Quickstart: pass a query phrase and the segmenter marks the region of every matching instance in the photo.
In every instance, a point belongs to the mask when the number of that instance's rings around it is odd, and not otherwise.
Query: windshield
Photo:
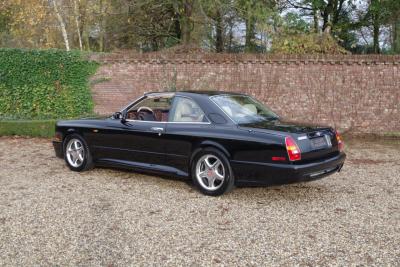
[[[243,95],[220,95],[218,96],[213,96],[212,99],[232,120],[238,124],[246,124],[274,120],[278,119],[278,116],[268,108],[256,100],[249,96]]]

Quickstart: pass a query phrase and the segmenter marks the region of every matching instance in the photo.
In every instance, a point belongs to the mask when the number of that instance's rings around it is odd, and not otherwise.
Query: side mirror
[[[121,122],[124,123],[126,122],[127,114],[127,110],[126,109],[121,112],[123,113],[120,112],[121,115],[120,116]]]
[[[112,116],[113,119],[121,119],[122,117],[122,113],[120,112],[115,112]]]

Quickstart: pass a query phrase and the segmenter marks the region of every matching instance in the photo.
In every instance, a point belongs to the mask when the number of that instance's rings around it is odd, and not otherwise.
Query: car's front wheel
[[[212,196],[218,196],[230,191],[234,186],[234,179],[232,171],[229,162],[227,158],[223,153],[216,149],[208,147],[210,148],[205,148],[198,152],[194,158],[192,165],[191,171],[192,177],[194,183],[200,191],[204,194]]]
[[[88,147],[84,139],[80,135],[76,134],[73,134],[66,137],[64,141],[64,158],[69,168],[74,171],[78,171],[78,172],[87,170],[93,168],[92,157]]]

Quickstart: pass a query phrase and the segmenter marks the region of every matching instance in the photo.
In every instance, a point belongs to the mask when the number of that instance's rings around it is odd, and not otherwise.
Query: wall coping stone
[[[400,64],[400,55],[282,55],[260,54],[246,54],[242,53],[236,54],[222,54],[212,53],[190,54],[176,54],[168,53],[162,54],[158,52],[150,53],[136,53],[128,52],[126,53],[104,53],[98,54],[94,53],[90,55],[90,59],[98,62],[102,64],[133,63],[137,64],[141,63],[152,64],[240,64],[301,64],[318,63],[335,65],[338,64],[342,65],[344,64],[351,65],[355,64],[362,65],[367,65],[376,64],[374,65],[392,64],[396,65]]]

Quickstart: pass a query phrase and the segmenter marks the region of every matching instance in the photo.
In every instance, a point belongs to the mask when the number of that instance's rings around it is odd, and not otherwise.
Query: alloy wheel
[[[69,141],[66,147],[66,157],[68,162],[72,167],[77,168],[81,166],[83,164],[84,160],[85,152],[82,142],[78,139],[75,138],[70,140]]]
[[[210,154],[206,154],[201,157],[197,162],[196,167],[196,177],[200,185],[205,189],[210,191],[214,191],[218,189],[222,186],[225,179],[225,169],[223,164],[221,160],[217,156]]]

